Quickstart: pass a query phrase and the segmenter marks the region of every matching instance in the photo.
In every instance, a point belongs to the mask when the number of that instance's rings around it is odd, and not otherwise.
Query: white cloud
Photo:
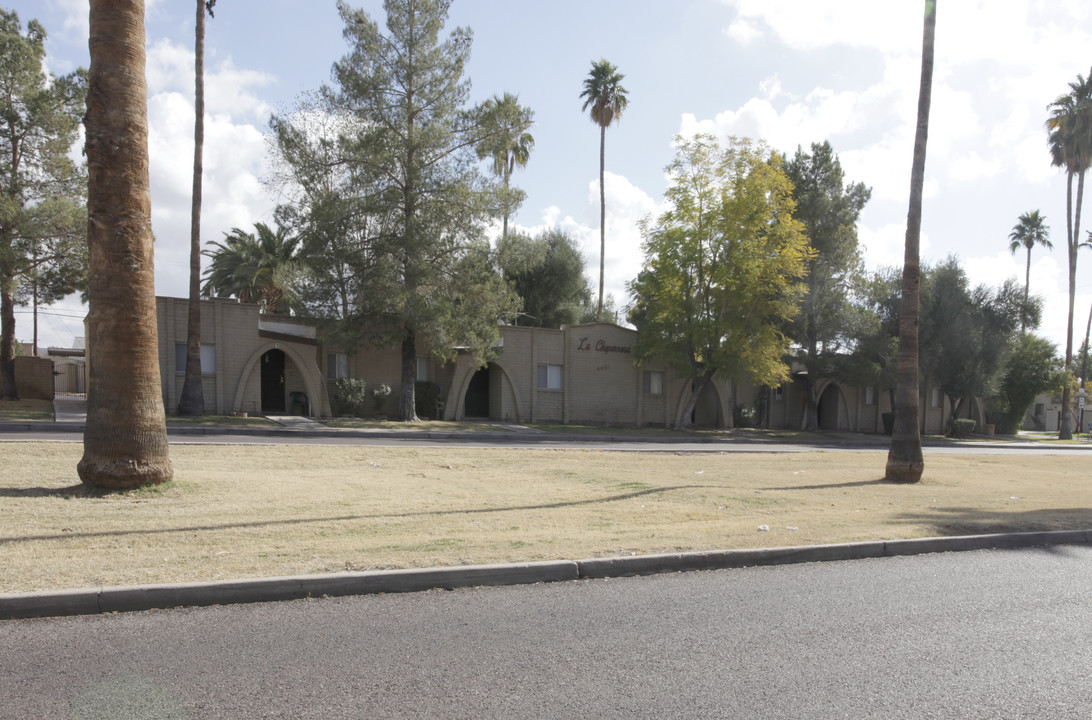
[[[770,2],[766,0],[724,0],[726,4],[736,9],[737,17],[725,32],[732,38],[744,31],[734,30],[737,26],[747,28],[752,36],[764,33],[776,37],[790,48],[807,51],[836,45],[880,49],[887,51],[907,51],[920,46],[920,19],[922,4],[917,2],[877,2],[873,0],[844,0],[838,3],[806,2]],[[915,27],[919,28],[915,33],[910,30]]]
[[[193,98],[193,51],[168,41],[160,41],[151,48],[148,58],[149,100],[149,145],[154,229],[156,233],[156,285],[158,294],[180,296],[187,295],[193,158],[194,103]],[[236,69],[229,58],[214,68],[206,68],[206,110],[203,161],[201,236],[202,246],[236,227],[248,229],[257,221],[269,221],[274,204],[259,180],[265,172],[265,141],[262,129],[257,124],[270,110],[251,90],[268,82],[268,75]]]

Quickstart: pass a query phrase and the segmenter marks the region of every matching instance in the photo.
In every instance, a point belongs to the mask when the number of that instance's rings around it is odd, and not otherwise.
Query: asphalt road
[[[540,434],[452,432],[398,432],[323,431],[319,432],[279,429],[263,431],[211,428],[169,428],[169,440],[173,444],[357,445],[420,447],[456,446],[470,448],[561,449],[571,448],[647,452],[727,452],[794,453],[828,451],[886,452],[889,444],[877,436],[862,436],[858,439],[839,437],[808,443],[786,442],[745,438],[695,442],[651,441],[647,438],[579,436],[544,437]],[[1004,442],[926,443],[923,451],[927,454],[952,453],[1072,454],[1077,453],[1092,453],[1092,443],[1065,445],[1046,445],[1029,442]],[[29,423],[0,425],[0,443],[34,441],[83,443],[83,425],[57,423],[41,428]]]
[[[372,596],[0,623],[0,718],[593,718],[1092,718],[1092,546],[1057,546],[1040,549],[971,552],[511,587]]]

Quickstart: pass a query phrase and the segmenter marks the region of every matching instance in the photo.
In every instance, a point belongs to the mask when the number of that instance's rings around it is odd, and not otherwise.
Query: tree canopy
[[[529,130],[534,123],[532,110],[519,105],[518,97],[508,93],[488,99],[481,107],[479,121],[483,135],[476,148],[479,158],[491,160],[492,173],[503,180],[503,189],[500,198],[502,217],[502,238],[508,234],[508,221],[511,214],[522,204],[525,194],[521,189],[511,187],[510,178],[516,167],[526,167],[534,146],[534,139]]]
[[[274,117],[273,126],[279,154],[291,176],[299,182],[308,206],[281,215],[299,220],[310,289],[334,288],[312,307],[339,314],[338,323],[348,338],[365,339],[376,345],[401,345],[402,379],[397,418],[415,421],[414,383],[419,337],[437,357],[450,357],[456,347],[468,348],[481,362],[492,351],[498,332],[498,321],[514,316],[518,301],[495,270],[484,228],[497,214],[498,187],[479,171],[475,149],[489,136],[481,110],[467,107],[469,85],[464,75],[473,36],[468,28],[457,28],[441,39],[450,3],[446,0],[393,0],[386,3],[386,34],[366,13],[338,2],[349,52],[333,66],[333,85],[323,88],[318,110],[332,118],[317,134],[309,132],[313,119]]]
[[[802,224],[814,253],[807,262],[806,290],[801,301],[801,312],[788,323],[787,332],[795,344],[795,357],[803,363],[807,372],[807,389],[805,407],[805,428],[814,431],[818,426],[817,412],[819,379],[837,375],[836,358],[852,349],[862,319],[860,304],[854,302],[863,282],[863,263],[857,239],[857,221],[872,192],[863,183],[846,183],[841,165],[829,142],[812,143],[810,154],[798,148],[794,157],[786,163],[785,170],[793,185],[793,197],[796,203],[795,216]]]
[[[516,233],[501,238],[498,247],[498,259],[504,278],[522,300],[523,307],[515,324],[537,327],[558,328],[580,322],[584,311],[591,302],[591,293],[584,271],[584,260],[573,238],[563,230],[553,228],[532,237]]]
[[[285,228],[279,227],[274,230],[264,223],[255,223],[255,232],[249,233],[237,227],[225,235],[223,242],[211,241],[204,254],[212,259],[204,274],[205,280],[201,293],[206,297],[232,296],[243,302],[258,304],[263,312],[286,314],[290,311],[290,282],[297,262],[296,253],[298,238],[291,236]]]
[[[695,402],[713,376],[738,377],[748,372],[756,383],[776,385],[789,376],[783,359],[790,343],[781,329],[798,312],[807,262],[812,256],[802,224],[793,217],[792,187],[780,157],[748,139],[732,138],[722,145],[714,136],[700,135],[690,138],[677,138],[675,160],[666,168],[671,181],[665,196],[669,208],[655,220],[642,223],[645,268],[630,286],[634,306],[629,317],[639,330],[635,353],[639,360],[658,358],[692,381],[693,390],[678,424],[684,428]]]
[[[87,261],[86,169],[72,161],[69,153],[78,139],[80,123],[85,111],[87,72],[82,69],[63,76],[49,76],[44,68],[46,32],[36,20],[29,21],[25,35],[17,13],[0,10],[0,137],[0,399],[17,399],[14,381],[15,305],[27,303],[36,292],[38,303],[48,304],[77,289],[85,280]]]

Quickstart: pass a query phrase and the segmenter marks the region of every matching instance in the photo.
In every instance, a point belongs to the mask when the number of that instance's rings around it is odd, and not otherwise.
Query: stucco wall
[[[24,356],[16,356],[14,360],[14,365],[16,392],[21,399],[37,399],[52,400],[54,396],[53,361],[49,359]]]

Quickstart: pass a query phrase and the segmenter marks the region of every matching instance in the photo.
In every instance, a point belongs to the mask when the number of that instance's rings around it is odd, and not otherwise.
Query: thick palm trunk
[[[173,472],[169,457],[158,358],[148,165],[144,11],[144,0],[90,0],[90,65],[86,123],[86,151],[89,176],[88,211],[89,278],[87,423],[84,438],[84,455],[77,467],[81,481],[96,488],[128,488],[171,480]]]
[[[599,288],[596,320],[602,320],[604,293],[605,255],[605,187],[604,183],[605,167],[605,133],[606,127],[601,125],[600,167],[599,182],[601,205],[601,242]]]
[[[920,276],[919,251],[924,175],[931,95],[931,81],[933,72],[936,0],[926,0],[921,75],[917,122],[905,247],[899,334],[898,371],[894,426],[885,475],[888,481],[910,483],[919,481],[924,469],[924,463],[918,426],[919,402],[919,360],[918,333],[920,302]]]
[[[184,382],[177,410],[180,416],[196,416],[205,414],[201,370],[200,259],[200,227],[202,190],[204,123],[204,98],[203,65],[205,25],[205,0],[196,0],[195,63],[195,140],[193,170],[191,211],[191,234],[187,337],[187,350]]]

